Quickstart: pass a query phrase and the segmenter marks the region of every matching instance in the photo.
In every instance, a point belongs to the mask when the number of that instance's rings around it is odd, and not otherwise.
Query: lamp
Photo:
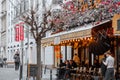
[[[4,15],[8,12],[7,11],[4,11],[0,12],[0,14]]]

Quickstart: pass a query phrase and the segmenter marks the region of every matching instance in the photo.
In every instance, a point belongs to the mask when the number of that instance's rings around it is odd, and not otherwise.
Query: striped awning
[[[64,34],[60,35],[59,34],[60,40],[61,41],[68,40],[80,38],[90,37],[91,35],[91,28],[89,29],[83,30],[69,33]],[[44,44],[52,44],[50,43],[54,44],[54,40],[56,36],[52,37],[42,39],[41,43]]]

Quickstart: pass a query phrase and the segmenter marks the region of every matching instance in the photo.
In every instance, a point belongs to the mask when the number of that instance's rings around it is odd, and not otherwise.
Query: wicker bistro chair
[[[102,80],[100,79],[101,73],[100,68],[94,68],[92,78],[94,80],[96,78],[98,80]]]
[[[79,72],[79,74],[77,76],[78,79],[81,80],[82,80],[83,71],[83,67],[80,67]]]
[[[92,76],[91,73],[93,72],[92,67],[89,67],[89,69],[87,69],[84,77],[83,76],[83,80],[92,80]]]
[[[101,68],[99,68],[98,72],[99,80],[103,80],[103,77],[101,73]]]
[[[91,69],[93,68],[90,67],[88,71],[86,68],[87,67],[80,67],[76,74],[74,74],[74,78],[73,76],[72,80],[92,80],[92,78],[91,74],[92,70]]]
[[[82,76],[82,80],[87,80],[87,71],[86,67],[83,67]]]
[[[91,70],[92,72],[91,68],[92,70],[91,66],[87,72],[86,76],[87,80],[91,80],[92,79],[91,74]]]
[[[62,79],[64,75],[65,71],[65,67],[58,67],[57,70],[57,74],[56,74],[58,79]]]
[[[89,72],[91,80],[93,80],[95,73],[96,68],[92,69],[91,67],[90,74]]]
[[[79,68],[78,66],[77,68],[73,69],[77,72],[75,73],[71,73],[71,79],[74,80],[76,79],[76,75],[78,74]]]
[[[86,76],[86,67],[80,67],[78,74],[76,75],[76,79],[79,80],[85,80]]]
[[[72,79],[73,80],[80,80],[79,77],[81,77],[82,73],[82,67],[78,67],[76,71],[76,73],[71,73]],[[81,80],[82,80],[82,79],[81,78]]]

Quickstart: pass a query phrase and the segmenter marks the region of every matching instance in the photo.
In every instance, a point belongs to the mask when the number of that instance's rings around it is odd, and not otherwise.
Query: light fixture
[[[6,14],[7,12],[8,11],[4,11],[0,12],[2,14]]]

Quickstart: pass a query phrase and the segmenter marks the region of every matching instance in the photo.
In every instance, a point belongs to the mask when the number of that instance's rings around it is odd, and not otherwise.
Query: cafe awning
[[[60,43],[62,41],[75,39],[80,38],[91,37],[91,28],[90,27],[85,29],[84,28],[79,30],[79,29],[68,32],[64,32],[59,34],[60,35],[52,35],[52,36],[47,38],[43,38],[41,42],[43,46],[44,45],[47,45],[54,44],[54,41],[55,37],[60,37]]]
[[[97,55],[101,55],[105,53],[106,51],[110,50],[112,46],[111,43],[113,34],[112,21],[113,20],[108,20],[108,21],[104,23],[92,28],[92,35],[94,39],[90,44],[89,47],[89,52],[94,54]]]
[[[109,22],[111,20],[107,20],[105,21],[95,25],[91,24],[85,26],[80,28],[71,30],[72,31],[67,31],[52,35],[49,37],[43,38],[41,42],[43,46],[48,46],[55,43],[54,42],[54,41],[56,37],[59,37],[60,38],[60,42],[63,41],[68,40],[72,40],[80,38],[79,39],[90,37],[92,36],[92,29],[95,27],[99,27],[99,26],[104,24],[105,23]]]

